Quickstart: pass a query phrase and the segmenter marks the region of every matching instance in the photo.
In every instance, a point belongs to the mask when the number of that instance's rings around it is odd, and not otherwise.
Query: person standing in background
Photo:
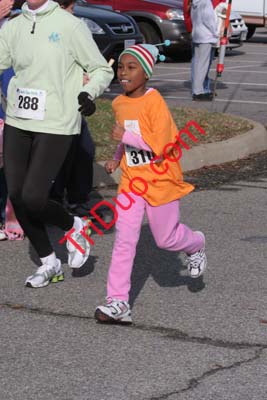
[[[212,93],[208,92],[208,93],[205,92],[204,83],[207,79],[207,75],[210,67],[211,55],[212,46],[216,45],[218,38],[216,18],[211,0],[192,0],[191,12],[192,26],[192,40],[193,56],[192,69],[193,83],[192,87],[193,95],[193,100],[200,101],[212,101]]]
[[[193,100],[208,100],[206,101],[212,100],[210,85],[209,72],[211,65],[215,55],[215,48],[212,46],[211,50],[208,69],[204,80],[203,87],[205,96],[194,96],[194,86],[195,52],[195,47],[192,42],[192,51],[191,70],[191,74],[192,92]],[[192,0],[183,0],[183,4],[184,18],[186,28],[188,33],[192,33],[192,21],[191,14]],[[212,5],[214,9],[221,3],[225,4],[225,0],[211,0]],[[217,21],[216,13],[215,11],[215,17]],[[218,42],[217,45],[213,45],[218,48]],[[218,22],[215,23],[218,25]],[[217,32],[218,34],[218,29]]]

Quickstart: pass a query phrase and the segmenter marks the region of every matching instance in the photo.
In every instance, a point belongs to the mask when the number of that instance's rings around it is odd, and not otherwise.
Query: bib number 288
[[[20,95],[18,98],[19,101],[18,108],[27,110],[30,109],[34,111],[38,110],[38,105],[39,101],[38,97],[33,97]]]
[[[15,115],[20,118],[36,120],[43,120],[45,115],[46,97],[46,91],[41,89],[21,88],[17,88],[16,92]]]

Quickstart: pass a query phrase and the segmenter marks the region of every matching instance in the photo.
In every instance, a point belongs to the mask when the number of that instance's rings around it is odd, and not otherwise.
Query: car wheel
[[[248,25],[248,29],[247,40],[249,40],[254,34],[256,30],[256,27],[252,25]]]
[[[171,60],[175,62],[180,61],[187,61],[187,62],[191,60],[192,56],[192,51],[190,47],[189,49],[183,50],[178,51],[180,52],[174,53],[173,51],[171,52],[166,52],[165,54],[168,58],[169,56]]]
[[[117,72],[118,64],[118,60],[117,58],[112,66],[114,74],[113,82],[114,81],[118,80],[117,79]]]
[[[155,44],[159,44],[161,39],[158,33],[155,29],[150,23],[141,21],[143,22],[137,22],[139,28],[144,40],[144,43]]]

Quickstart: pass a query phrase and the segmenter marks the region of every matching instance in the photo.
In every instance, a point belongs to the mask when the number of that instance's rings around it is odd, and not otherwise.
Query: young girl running
[[[206,267],[205,238],[203,232],[195,231],[180,223],[179,200],[193,190],[193,186],[183,181],[182,172],[179,162],[168,162],[163,156],[167,147],[171,150],[167,154],[170,161],[178,158],[173,145],[177,140],[177,129],[170,112],[163,98],[156,89],[146,89],[146,82],[152,75],[153,68],[158,56],[158,49],[151,45],[134,45],[123,51],[119,59],[118,70],[118,78],[125,92],[113,101],[113,109],[116,119],[116,123],[112,131],[112,139],[121,142],[113,160],[106,162],[106,172],[112,173],[120,165],[122,172],[121,180],[118,191],[117,206],[118,218],[116,224],[116,236],[108,275],[106,304],[97,308],[94,317],[100,322],[132,323],[131,312],[128,302],[131,276],[135,254],[144,215],[146,213],[150,228],[158,247],[172,251],[184,251],[188,256],[188,270],[191,277],[196,278],[203,274]],[[151,164],[152,157],[156,161]],[[127,206],[130,200],[131,208]]]

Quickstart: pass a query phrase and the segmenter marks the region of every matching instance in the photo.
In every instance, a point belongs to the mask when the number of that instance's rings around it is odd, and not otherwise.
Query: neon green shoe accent
[[[89,224],[91,221],[89,218],[86,220],[87,225],[87,229],[85,231],[86,235],[90,236],[92,232]]]
[[[64,281],[64,274],[63,273],[61,274],[57,277],[58,282],[60,282]]]
[[[64,275],[63,273],[57,276],[53,276],[51,280],[51,283],[56,283],[64,281]]]

